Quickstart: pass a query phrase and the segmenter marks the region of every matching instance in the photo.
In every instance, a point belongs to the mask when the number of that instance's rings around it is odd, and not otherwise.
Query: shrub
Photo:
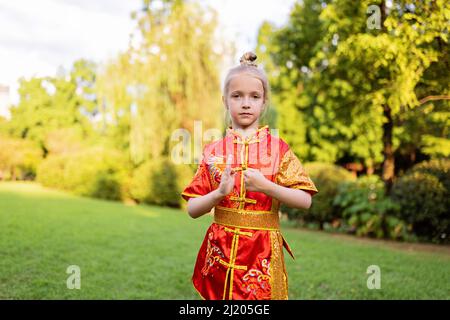
[[[58,155],[49,156],[40,166],[38,170],[37,180],[41,183],[46,186],[67,190],[79,195],[114,200],[118,200],[123,199],[124,194],[123,189],[123,185],[129,165],[120,152],[102,147],[94,147],[70,154]]]
[[[167,157],[163,157],[159,159],[148,160],[134,170],[132,180],[130,186],[130,193],[133,199],[144,203],[174,207],[180,207],[183,200],[180,195],[183,189],[189,182],[193,175],[192,171],[187,166],[175,165],[171,159]]]
[[[445,187],[438,177],[427,172],[432,172],[427,165],[422,165],[417,168],[417,170],[413,169],[405,175],[399,178],[394,184],[391,191],[391,198],[400,205],[401,209],[398,216],[412,225],[413,232],[422,240],[429,240],[436,243],[443,242],[449,242],[450,225],[449,206],[449,191]]]
[[[411,172],[420,172],[432,175],[436,177],[443,185],[446,190],[448,196],[447,198],[450,202],[450,160],[446,159],[433,159],[433,160],[422,162],[414,166],[411,170]]]
[[[373,175],[371,176],[364,176],[353,182],[347,182],[339,186],[338,192],[333,201],[333,205],[337,207],[341,213],[343,219],[342,220],[341,230],[361,236],[367,236],[379,238],[406,239],[411,239],[410,230],[405,222],[397,217],[397,213],[400,207],[389,198],[385,196],[384,184],[378,176]]]
[[[301,220],[298,223],[305,224],[316,222],[319,224],[319,228],[323,229],[325,222],[331,222],[339,217],[335,210],[332,203],[334,198],[337,193],[339,184],[340,184],[346,181],[351,181],[355,179],[351,173],[341,167],[331,164],[315,162],[313,163],[305,164],[304,167],[306,171],[316,186],[319,191],[313,198],[312,206],[307,210],[292,208],[282,205],[282,211],[287,212],[289,219]]]
[[[0,136],[0,180],[19,180],[32,179],[35,177],[38,164],[42,161],[42,150],[35,144],[33,142],[21,139],[11,138],[4,136]]]
[[[151,173],[155,171],[157,162],[150,160],[148,160],[133,170],[132,176],[130,184],[130,194],[133,199],[139,202],[151,203],[154,197],[152,191],[152,182]]]
[[[49,187],[59,189],[66,190],[64,178],[66,165],[69,159],[69,157],[62,155],[56,155],[52,156],[48,156],[45,160],[41,162],[37,169],[36,176],[36,180],[43,185]]]
[[[159,163],[158,170],[156,170],[151,174],[152,180],[152,192],[154,196],[154,203],[158,205],[165,205],[173,207],[178,207],[180,200],[177,193],[177,176],[176,167],[170,159],[164,158]]]
[[[180,206],[183,210],[187,208],[187,203],[181,196],[181,194],[184,189],[192,180],[197,169],[198,165],[185,165],[181,164],[176,166],[177,178],[177,198],[178,196],[180,202]]]

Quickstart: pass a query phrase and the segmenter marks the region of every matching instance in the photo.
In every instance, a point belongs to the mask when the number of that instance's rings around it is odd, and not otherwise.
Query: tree
[[[34,141],[40,146],[45,157],[48,152],[47,138],[50,134],[63,128],[77,128],[76,131],[80,132],[80,139],[86,138],[92,131],[92,127],[87,116],[86,116],[95,104],[95,100],[90,96],[85,95],[90,94],[89,89],[92,85],[92,78],[94,73],[93,66],[83,60],[75,62],[71,73],[67,74],[62,70],[59,75],[52,77],[37,77],[27,80],[23,78],[20,80],[19,93],[20,98],[19,103],[11,108],[11,120],[7,123],[5,131],[10,136]]]
[[[347,0],[325,1],[304,1],[294,7],[288,24],[271,34],[270,56],[279,71],[277,86],[292,97],[285,102],[302,114],[308,125],[304,140],[311,145],[307,156],[312,159],[335,160],[349,158],[362,160],[368,169],[382,162],[382,175],[388,193],[395,173],[395,152],[402,149],[411,149],[405,141],[412,141],[426,152],[433,155],[433,148],[426,145],[448,145],[448,135],[445,117],[448,113],[448,102],[441,101],[432,120],[420,122],[420,98],[431,94],[448,96],[448,67],[448,40],[450,5],[446,1],[410,2],[364,1],[356,2]],[[375,8],[379,8],[371,14],[379,14],[380,28],[370,29],[370,8]],[[278,110],[281,118],[292,118],[290,109],[283,107]],[[429,136],[417,137],[417,132],[426,132]],[[438,123],[437,129],[432,128]]]
[[[176,129],[182,128],[193,132],[194,120],[202,121],[203,128],[220,128],[221,107],[218,66],[221,60],[220,53],[214,50],[214,33],[216,26],[216,13],[193,2],[169,1],[156,2],[147,0],[143,2],[143,8],[131,14],[137,23],[137,31],[133,36],[129,50],[105,68],[105,73],[101,75],[101,87],[99,91],[105,104],[104,108],[113,114],[121,110],[125,124],[129,129],[129,149],[135,165],[148,159],[169,155],[170,139],[172,132]]]

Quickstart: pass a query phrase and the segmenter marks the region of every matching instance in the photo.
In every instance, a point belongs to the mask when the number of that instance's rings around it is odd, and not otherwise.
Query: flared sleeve
[[[205,195],[209,193],[213,190],[208,169],[205,159],[205,154],[203,151],[202,159],[192,180],[185,188],[180,195],[187,201],[193,197],[199,197]]]
[[[312,196],[319,192],[314,183],[310,178],[300,161],[290,148],[284,153],[281,161],[278,172],[276,176],[276,183],[285,187],[304,190],[312,195]]]

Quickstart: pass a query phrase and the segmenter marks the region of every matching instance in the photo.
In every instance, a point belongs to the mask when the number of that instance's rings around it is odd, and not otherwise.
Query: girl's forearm
[[[211,209],[219,203],[225,197],[219,191],[219,189],[216,189],[211,192],[203,196],[195,198],[190,198],[188,202],[187,208],[189,215],[193,218],[197,218],[211,211]]]
[[[275,183],[268,181],[266,188],[263,192],[272,197],[292,208],[309,209],[311,205],[312,201],[311,196],[309,193],[302,190],[284,187]]]

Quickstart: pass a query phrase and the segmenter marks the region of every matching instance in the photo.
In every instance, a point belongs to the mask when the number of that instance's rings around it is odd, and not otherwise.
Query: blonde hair
[[[267,111],[270,94],[270,88],[267,76],[263,69],[258,67],[255,61],[258,57],[252,52],[246,52],[240,59],[240,65],[234,67],[229,70],[225,78],[223,89],[223,94],[226,100],[228,95],[229,85],[232,78],[240,74],[246,74],[256,78],[260,80],[263,86],[264,92],[264,110],[263,114],[260,118],[264,116]],[[228,113],[225,114],[228,116]]]

